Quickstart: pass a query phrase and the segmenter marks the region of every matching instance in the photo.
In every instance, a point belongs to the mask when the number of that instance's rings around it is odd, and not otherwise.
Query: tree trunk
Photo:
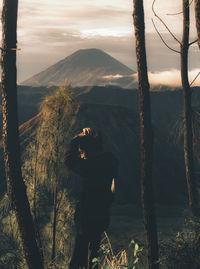
[[[141,151],[142,165],[141,182],[142,202],[143,206],[144,222],[147,240],[147,247],[148,261],[149,269],[159,269],[158,258],[158,253],[157,230],[155,213],[154,204],[153,194],[152,179],[152,170],[153,148],[153,135],[151,119],[150,97],[149,90],[150,86],[149,86],[147,70],[146,54],[145,43],[144,22],[144,18],[143,1],[139,0],[133,0],[134,7],[134,11],[133,16],[134,20],[136,43],[136,51],[138,71],[139,96],[140,112],[140,127]]]
[[[53,163],[53,174],[55,182],[54,183],[54,190],[53,195],[54,195],[53,214],[53,221],[52,240],[52,248],[51,261],[54,268],[56,249],[56,239],[57,225],[57,221],[58,209],[59,209],[57,196],[58,192],[58,188],[57,187],[58,183],[56,179],[58,172],[57,161],[54,165]],[[56,136],[55,145],[56,156],[59,156],[60,152],[59,151],[59,142],[58,142],[60,126],[62,116],[61,113],[61,109],[59,106],[58,110],[57,127],[57,131],[58,131]]]
[[[195,180],[194,170],[193,151],[193,142],[192,119],[192,113],[191,94],[191,90],[188,77],[188,60],[189,38],[190,19],[189,8],[189,0],[183,0],[183,32],[181,50],[181,73],[182,85],[184,97],[184,153],[185,167],[187,183],[189,199],[189,204],[192,212],[194,216],[199,216],[198,207],[198,197],[197,188]]]
[[[57,186],[55,186],[54,193],[54,198],[53,213],[53,225],[52,240],[52,250],[51,261],[53,265],[55,261],[56,245],[56,237],[57,215]]]
[[[16,32],[17,26],[17,18],[18,0],[3,0],[2,23],[2,73],[1,77],[2,81],[2,95],[3,117],[3,135],[5,166],[7,182],[7,189],[9,197],[10,198],[12,207],[15,213],[19,228],[25,258],[29,269],[43,269],[43,264],[39,250],[36,243],[34,226],[26,193],[26,188],[21,173],[20,154],[19,141],[18,128],[17,105],[16,62],[16,58],[17,36]]]
[[[195,0],[195,12],[196,24],[198,39],[198,43],[200,49],[200,0]]]
[[[33,204],[33,217],[35,230],[36,236],[36,240],[38,244],[40,251],[42,260],[43,260],[45,266],[44,252],[44,248],[43,247],[41,234],[40,230],[40,226],[38,221],[37,206],[37,183],[38,185],[37,174],[38,154],[39,146],[38,148],[38,143],[36,140],[35,145],[35,149],[36,155],[34,167],[33,182],[34,187]]]

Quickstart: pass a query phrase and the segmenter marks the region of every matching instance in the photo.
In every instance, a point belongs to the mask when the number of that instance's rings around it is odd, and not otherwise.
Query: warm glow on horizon
[[[72,0],[19,0],[18,25],[18,46],[22,49],[18,53],[18,76],[21,81],[53,64],[69,55],[79,49],[90,48],[98,48],[105,51],[135,70],[136,64],[134,44],[133,10],[133,2],[129,0]],[[178,56],[173,54],[163,45],[153,27],[151,20],[153,16],[152,11],[152,1],[144,0],[145,16],[145,27],[147,39],[147,46],[149,69],[159,71],[164,68],[168,70],[172,68],[179,68]],[[156,0],[155,9],[164,20],[170,28],[180,39],[182,24],[182,15],[174,16],[166,15],[169,13],[176,13],[181,11],[181,1],[167,0],[169,1],[162,1]],[[167,42],[177,49],[177,45],[157,19],[155,21],[157,27],[163,34]],[[199,53],[196,53],[194,44],[190,51],[191,57],[191,68],[197,68],[200,61]],[[193,12],[191,12],[191,41],[196,37],[195,23],[193,17]],[[164,62],[160,64],[160,59]],[[191,5],[191,10],[193,9],[193,5]]]

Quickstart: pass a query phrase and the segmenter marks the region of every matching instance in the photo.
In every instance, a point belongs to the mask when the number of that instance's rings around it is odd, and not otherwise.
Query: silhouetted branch
[[[64,193],[63,191],[59,200],[56,208],[57,212],[59,212],[60,206],[61,203],[64,197]]]
[[[193,84],[200,74],[200,72],[199,72],[190,84],[190,86]]]
[[[154,9],[155,1],[157,0],[154,0],[152,4],[152,10],[155,16],[156,17],[157,17],[167,30],[170,34],[175,40],[176,41],[181,45],[181,43],[171,31],[164,21],[161,19],[162,18],[158,16]]]
[[[175,52],[180,54],[180,51],[174,49],[169,46],[163,38],[159,31],[158,30],[152,18],[152,22],[155,29],[157,33],[162,41],[166,46],[167,48]]]
[[[168,13],[165,15],[172,16],[179,15],[183,13],[182,10],[181,12],[175,13],[172,14]]]
[[[172,14],[165,14],[171,16],[179,15],[183,13],[183,11],[180,12]],[[191,0],[191,3],[190,1],[189,6],[192,4],[193,0]]]
[[[14,51],[18,51],[22,49],[20,48],[16,48],[18,47],[14,48],[9,48],[3,49],[1,46],[0,49],[2,52],[5,51],[10,51],[8,50]]]
[[[188,44],[188,46],[190,46],[199,41],[198,40],[197,38],[196,40],[195,40]]]

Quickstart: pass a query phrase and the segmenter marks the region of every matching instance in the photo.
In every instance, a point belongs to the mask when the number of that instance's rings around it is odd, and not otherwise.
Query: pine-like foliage
[[[48,268],[66,268],[70,258],[73,245],[73,238],[72,234],[74,205],[73,198],[71,194],[71,182],[74,182],[75,176],[71,174],[65,167],[64,162],[64,157],[67,145],[71,136],[70,130],[73,125],[73,118],[75,115],[77,105],[73,100],[71,88],[69,87],[61,87],[52,94],[45,97],[41,104],[40,121],[38,124],[36,135],[27,147],[23,157],[24,161],[23,166],[23,175],[27,188],[27,192],[36,229],[37,235],[37,240],[43,254],[45,263]],[[13,244],[7,244],[5,255],[1,250],[1,243],[0,246],[0,266],[5,260],[10,264],[15,264],[15,268],[25,269],[24,260],[21,252],[18,251],[19,247],[18,230],[11,228],[16,226],[15,219],[9,205],[6,195],[0,204],[3,209],[1,219],[3,223],[0,228],[4,229],[4,236],[8,242]]]
[[[28,193],[31,204],[32,211],[35,221],[39,244],[43,251],[45,260],[49,267],[56,268],[56,264],[59,264],[59,268],[67,263],[70,256],[71,243],[72,239],[69,240],[71,233],[71,226],[73,211],[73,203],[70,197],[70,184],[68,179],[70,179],[70,174],[65,167],[64,162],[64,157],[66,149],[70,136],[70,130],[73,123],[73,118],[75,114],[76,105],[73,100],[71,88],[69,86],[65,87],[61,87],[53,94],[46,96],[40,106],[41,114],[41,119],[38,128],[36,138],[30,144],[25,155],[24,172],[24,176],[28,186]]]

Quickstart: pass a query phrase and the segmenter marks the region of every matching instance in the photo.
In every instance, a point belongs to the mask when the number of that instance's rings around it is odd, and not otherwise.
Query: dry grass
[[[123,265],[123,267],[128,267],[128,261],[127,254],[125,250],[122,250],[124,251],[120,251],[116,256],[110,256],[112,255],[106,256],[105,257],[102,263],[102,267],[105,268],[106,266],[110,269],[121,269]]]
[[[103,240],[102,241],[101,247],[99,252],[100,256],[100,257],[93,259],[94,265],[98,264],[100,269],[118,269],[127,268],[136,269],[139,262],[139,257],[143,249],[139,247],[139,246],[133,239],[131,242],[129,246],[133,249],[133,255],[129,258],[126,250],[123,250],[119,251],[116,255],[113,251],[113,249],[108,236],[106,232],[105,231],[105,236]]]

